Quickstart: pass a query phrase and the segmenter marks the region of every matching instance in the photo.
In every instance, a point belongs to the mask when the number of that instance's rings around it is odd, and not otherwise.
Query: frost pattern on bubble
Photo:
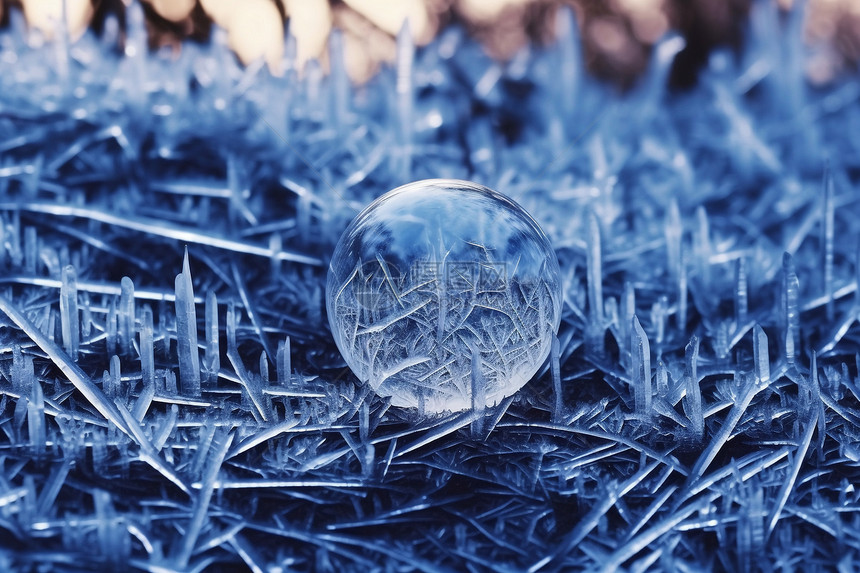
[[[536,373],[550,352],[552,338],[560,324],[561,288],[559,267],[553,248],[536,222],[517,204],[497,192],[469,182],[452,180],[425,180],[405,185],[377,199],[350,224],[338,243],[330,265],[327,287],[327,308],[334,339],[353,372],[382,396],[391,396],[393,405],[437,412],[489,406],[516,392]],[[472,396],[472,352],[479,352],[483,399]]]

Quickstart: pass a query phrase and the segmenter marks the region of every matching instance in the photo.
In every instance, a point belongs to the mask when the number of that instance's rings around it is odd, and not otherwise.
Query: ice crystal
[[[544,232],[524,210],[507,198],[487,188],[457,180],[429,180],[409,184],[387,193],[360,213],[346,229],[332,256],[327,281],[327,309],[334,339],[355,374],[381,396],[390,396],[393,406],[407,406],[434,413],[495,405],[524,385],[546,360],[561,317],[561,285],[557,258]]]
[[[122,25],[109,20],[101,37],[34,42],[16,9],[0,33],[0,570],[471,570],[851,570],[860,556],[857,482],[860,453],[858,200],[860,84],[854,75],[814,90],[803,82],[802,4],[783,14],[774,1],[755,1],[746,44],[738,55],[717,51],[688,92],[668,91],[665,80],[683,40],[671,35],[656,46],[648,72],[631,92],[622,95],[584,73],[575,18],[562,10],[555,45],[525,49],[507,63],[493,62],[455,25],[423,49],[413,46],[408,27],[397,37],[398,62],[361,88],[347,83],[337,35],[331,41],[330,76],[315,62],[298,72],[288,38],[283,77],[271,77],[262,65],[238,66],[217,29],[207,45],[186,44],[178,55],[147,51],[143,7],[132,1]],[[418,414],[376,394],[349,371],[326,324],[325,271],[338,238],[356,213],[384,192],[409,181],[438,177],[474,180],[509,196],[535,217],[555,247],[562,283],[559,333],[546,339],[547,362],[519,392],[503,398],[482,393],[495,373],[477,368],[486,350],[473,339],[456,350],[468,403],[464,411],[432,415],[433,401],[416,399]]]

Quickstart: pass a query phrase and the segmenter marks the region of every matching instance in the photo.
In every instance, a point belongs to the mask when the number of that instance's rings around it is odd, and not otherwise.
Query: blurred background
[[[348,72],[356,83],[370,80],[381,65],[394,61],[396,35],[406,19],[417,44],[424,45],[448,24],[460,25],[480,40],[489,55],[506,61],[533,41],[540,45],[552,41],[556,14],[561,6],[568,5],[575,11],[582,34],[584,56],[591,73],[628,88],[645,67],[651,46],[668,31],[675,30],[686,38],[686,47],[676,60],[672,75],[673,86],[682,88],[695,82],[696,72],[716,45],[738,48],[745,35],[744,24],[751,0],[242,0],[148,0],[144,2],[151,49],[179,52],[184,41],[208,42],[214,24],[226,30],[230,46],[245,64],[264,57],[275,75],[283,72],[284,33],[288,30],[295,37],[298,65],[317,58],[325,69],[327,38],[333,27],[343,31]],[[808,0],[805,39],[809,48],[806,74],[813,84],[822,85],[856,69],[860,54],[860,0]],[[9,26],[11,9],[22,10],[31,33],[30,42],[49,41],[64,10],[63,0],[0,0],[0,26]],[[72,39],[79,37],[88,26],[99,32],[114,18],[123,29],[125,7],[122,0],[65,0],[66,17]],[[781,10],[789,10],[793,0],[780,0]]]

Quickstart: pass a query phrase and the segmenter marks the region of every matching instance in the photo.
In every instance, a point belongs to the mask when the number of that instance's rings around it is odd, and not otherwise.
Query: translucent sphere
[[[520,389],[538,371],[550,352],[552,336],[559,328],[561,307],[561,286],[558,262],[547,236],[525,210],[508,198],[485,187],[459,180],[425,180],[404,185],[378,198],[351,222],[335,248],[327,279],[327,313],[335,341],[352,372],[381,396],[390,396],[394,406],[422,408],[425,412],[455,411],[493,405]]]

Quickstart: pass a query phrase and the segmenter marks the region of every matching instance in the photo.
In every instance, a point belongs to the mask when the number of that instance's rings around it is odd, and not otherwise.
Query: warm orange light
[[[217,24],[227,30],[229,46],[246,65],[262,58],[268,65],[273,74],[281,74],[284,44],[284,28],[282,18],[277,8],[272,0],[244,0],[240,3],[229,0],[201,0],[204,9]]]
[[[629,41],[628,37],[623,28],[621,23],[615,18],[602,17],[593,20],[589,26],[589,35],[598,47],[603,51],[619,57],[628,49]]]
[[[180,22],[188,18],[196,3],[196,0],[150,0],[152,6],[159,15],[167,20],[174,22]]]
[[[25,16],[30,27],[38,30],[48,39],[54,38],[57,25],[62,23],[63,18],[64,0],[22,0]],[[69,38],[74,41],[81,37],[86,30],[93,14],[93,9],[90,0],[65,0],[66,21]]]
[[[328,0],[285,0],[284,4],[289,20],[289,31],[296,38],[297,48],[297,65],[301,70],[305,63],[311,59],[318,58],[323,54],[332,26],[332,13]]]
[[[310,59],[319,59],[327,70],[327,43],[334,24],[343,31],[344,59],[349,75],[359,83],[375,75],[381,64],[395,59],[395,37],[408,20],[415,44],[422,45],[430,41],[448,14],[455,14],[495,58],[510,58],[533,37],[542,35],[542,20],[561,4],[575,5],[586,43],[585,50],[594,61],[605,63],[616,72],[623,69],[632,74],[641,69],[644,53],[672,27],[671,18],[681,18],[674,23],[683,24],[685,17],[707,18],[711,13],[726,21],[713,26],[717,37],[730,27],[731,11],[722,9],[728,0],[697,0],[698,10],[684,9],[685,0],[604,0],[599,10],[591,0],[281,0],[297,47],[296,65],[300,71]],[[808,44],[808,76],[814,83],[827,83],[860,60],[860,0],[806,0],[805,39]],[[274,0],[199,0],[206,14],[227,32],[229,45],[246,65],[262,58],[274,74],[282,73],[285,23]],[[30,28],[35,31],[33,42],[57,38],[57,25],[62,22],[64,6],[69,37],[73,42],[85,33],[98,0],[19,0]],[[165,20],[189,24],[180,36],[193,27],[193,12],[197,0],[144,0]],[[797,8],[798,0],[773,0],[783,9]],[[0,18],[7,2],[0,0]],[[126,5],[137,0],[122,0]]]
[[[232,0],[200,0],[201,5],[208,16],[219,25],[222,27],[227,28],[227,24],[231,11],[235,6],[235,2]]]
[[[365,17],[376,26],[385,32],[393,36],[397,35],[402,27],[404,22],[408,20],[413,37],[417,43],[422,44],[429,42],[433,31],[430,22],[426,5],[422,0],[344,0],[348,6]]]
[[[489,23],[500,17],[506,9],[520,7],[529,4],[535,0],[459,0],[457,3],[458,10],[468,18],[478,23]]]

